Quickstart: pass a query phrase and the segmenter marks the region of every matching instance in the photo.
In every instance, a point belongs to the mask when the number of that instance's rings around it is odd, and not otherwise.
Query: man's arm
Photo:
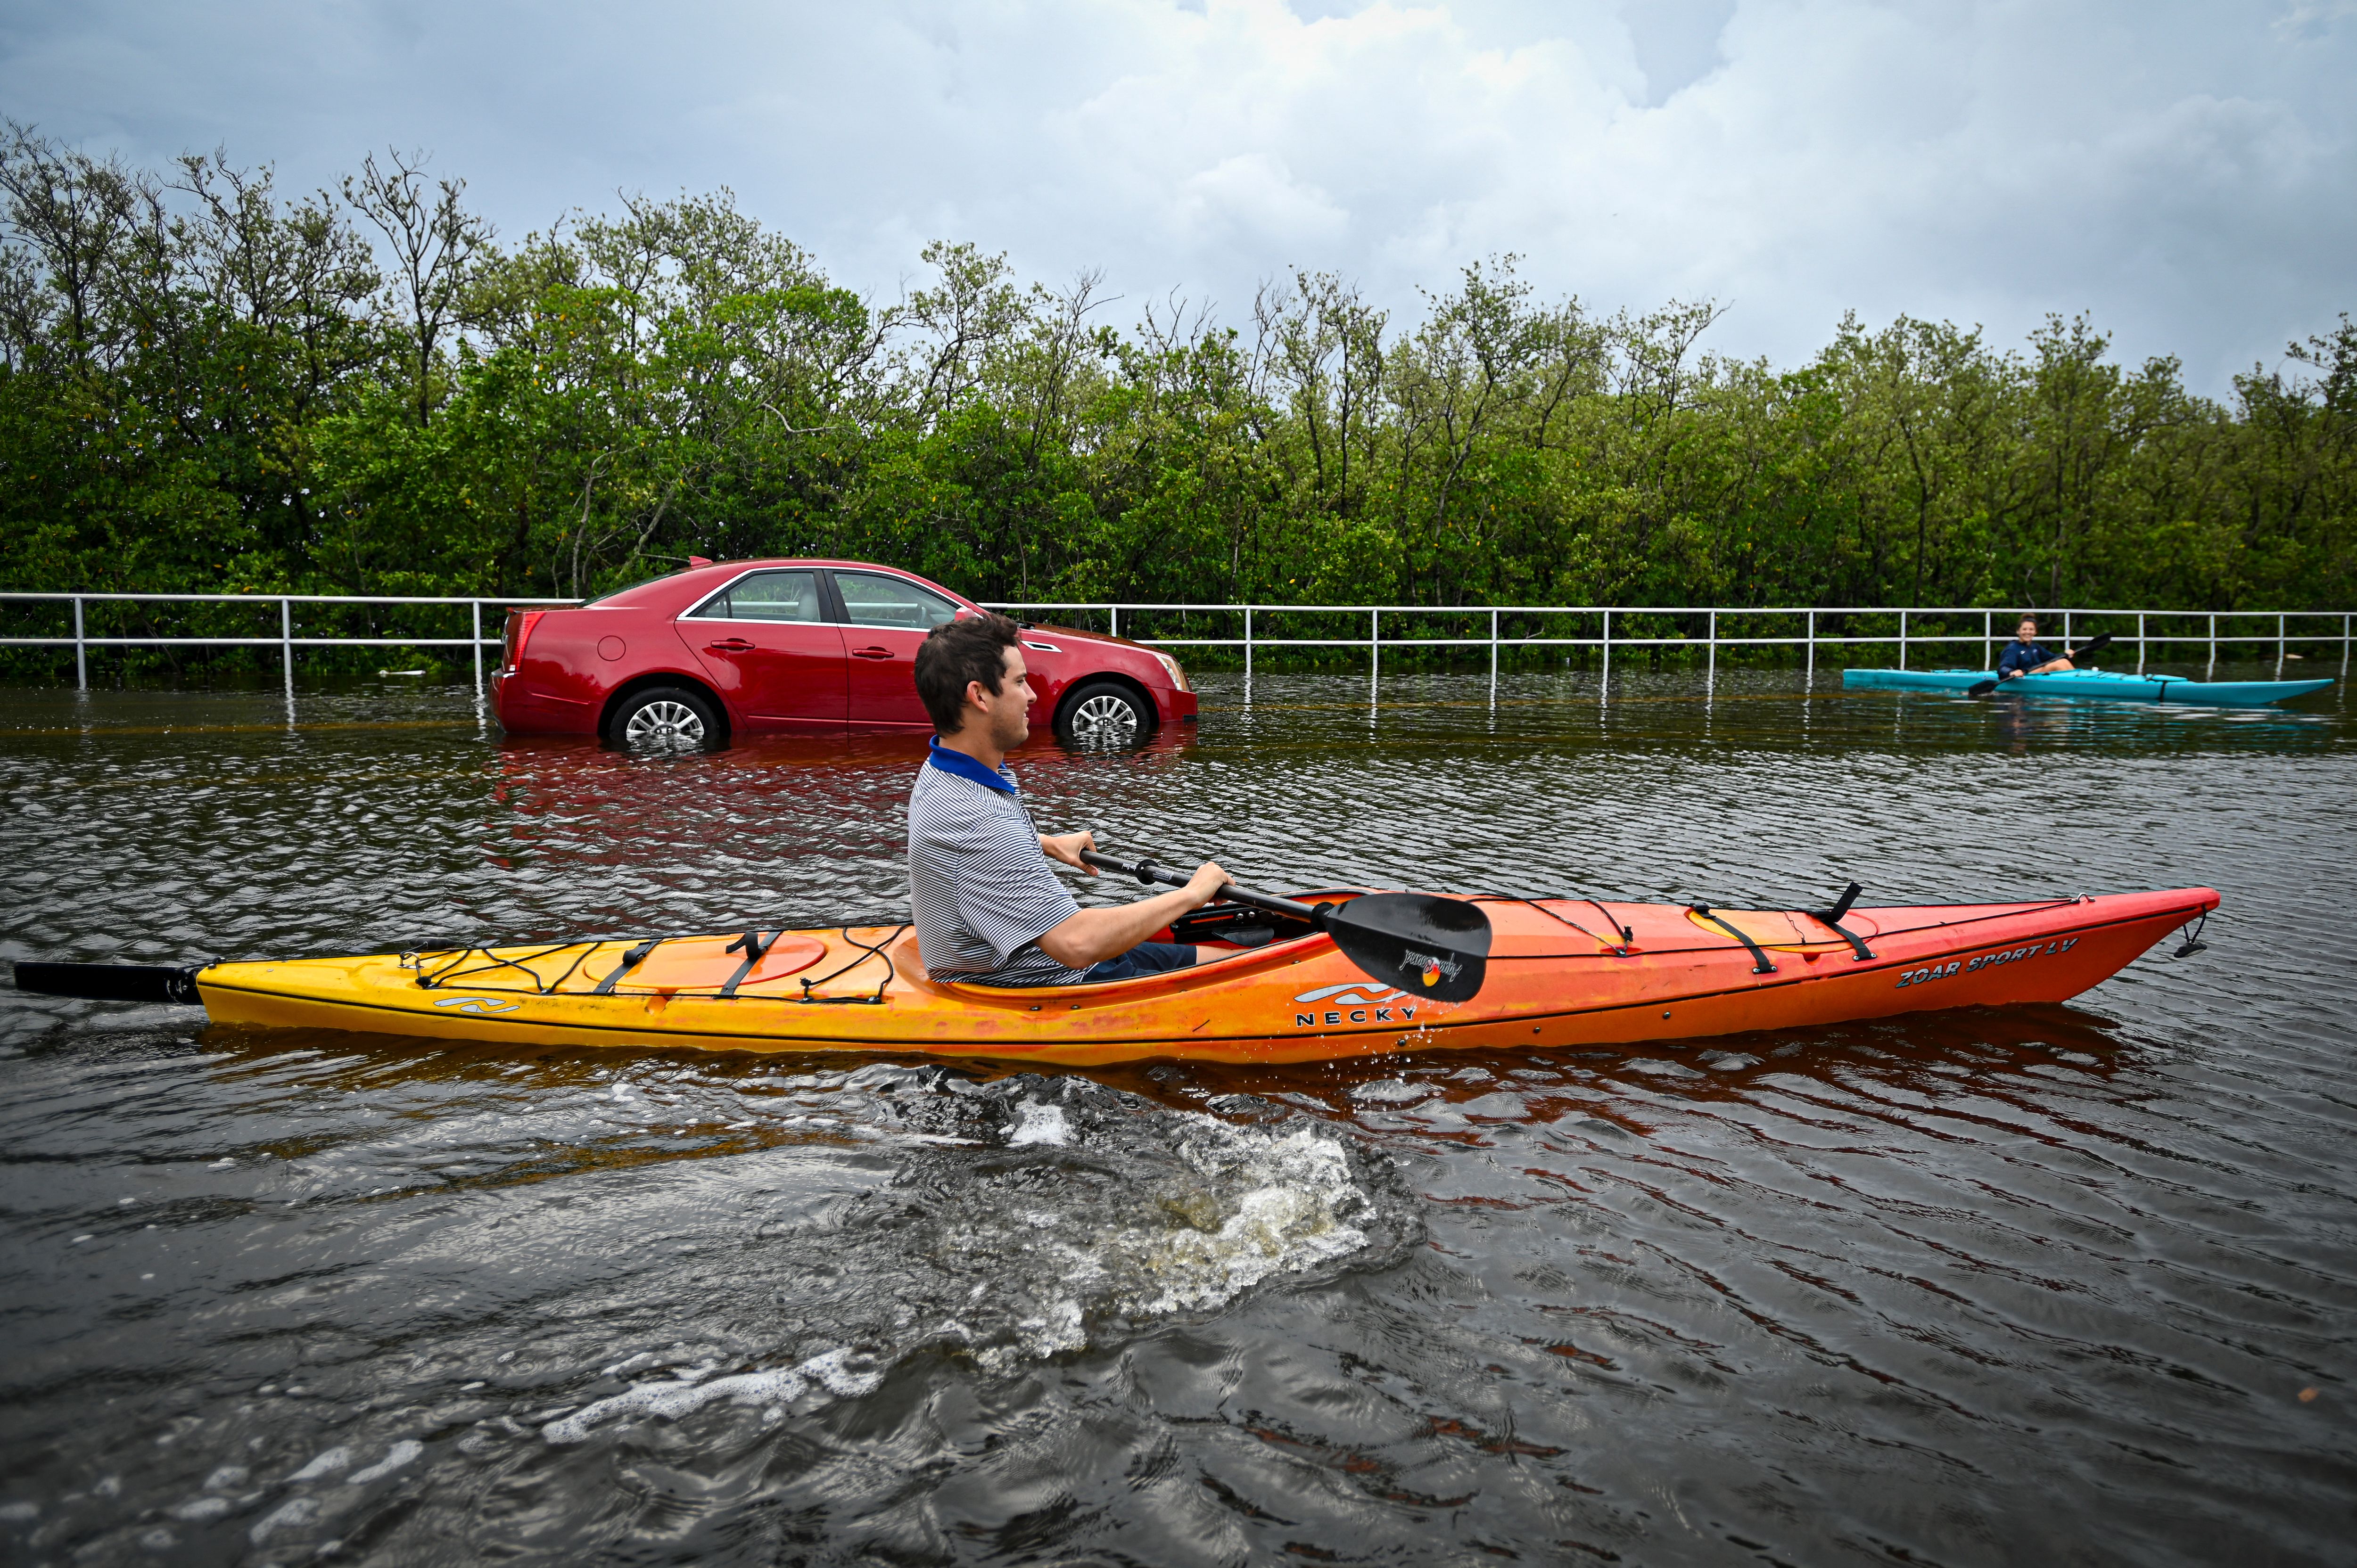
[[[1174,918],[1211,902],[1230,879],[1217,864],[1206,862],[1198,869],[1186,886],[1120,908],[1082,909],[1038,938],[1036,944],[1049,958],[1071,969],[1083,970],[1097,962],[1127,952]],[[1064,835],[1066,843],[1088,834]]]

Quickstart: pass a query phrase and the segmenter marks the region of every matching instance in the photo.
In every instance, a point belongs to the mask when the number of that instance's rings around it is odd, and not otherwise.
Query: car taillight
[[[505,630],[504,665],[511,672],[520,668],[528,639],[536,623],[546,612],[542,609],[511,611]]]

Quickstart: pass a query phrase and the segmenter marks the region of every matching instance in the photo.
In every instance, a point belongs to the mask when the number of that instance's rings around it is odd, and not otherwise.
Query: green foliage
[[[2017,352],[1943,322],[1844,323],[1812,362],[1788,372],[1699,351],[1716,309],[1690,303],[1607,319],[1534,295],[1511,255],[1471,266],[1401,325],[1332,274],[1303,273],[1264,290],[1242,328],[1160,305],[1125,332],[1104,321],[1095,276],[1050,291],[967,243],[926,247],[931,283],[888,305],[833,285],[812,258],[717,195],[646,200],[505,246],[464,205],[464,188],[400,156],[296,200],[216,157],[185,159],[166,177],[96,160],[11,125],[0,159],[9,234],[0,252],[0,579],[15,589],[592,595],[683,557],[816,553],[896,562],[981,597],[1351,603],[2348,607],[2357,596],[2357,331],[2348,320],[2239,380],[2228,404],[2190,394],[2171,360],[2124,368],[2087,321],[2051,319]]]

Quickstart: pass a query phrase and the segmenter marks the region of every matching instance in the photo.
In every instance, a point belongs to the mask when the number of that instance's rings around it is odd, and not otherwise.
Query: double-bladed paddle
[[[2114,633],[2104,633],[2096,636],[2077,649],[2067,651],[2065,656],[2074,661],[2083,657],[2101,651],[2114,641]],[[1990,694],[2002,684],[2002,678],[1978,682],[1967,689],[1967,694],[1975,697]]]
[[[201,1004],[194,976],[207,965],[166,966],[19,961],[14,965],[14,983],[19,991],[84,999],[178,1004]]]
[[[1304,920],[1333,939],[1339,950],[1373,981],[1420,996],[1450,1003],[1471,999],[1483,984],[1492,932],[1487,916],[1471,902],[1421,894],[1369,892],[1340,903],[1309,904],[1245,890],[1229,883],[1216,895],[1220,899]],[[1079,857],[1093,868],[1133,875],[1142,884],[1186,886],[1190,877],[1142,859],[1127,863],[1089,850]]]

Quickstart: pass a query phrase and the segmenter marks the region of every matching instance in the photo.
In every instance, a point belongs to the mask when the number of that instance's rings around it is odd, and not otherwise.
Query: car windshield
[[[834,575],[849,622],[856,625],[922,630],[955,618],[962,607],[955,602],[903,579],[860,573],[838,572]]]

